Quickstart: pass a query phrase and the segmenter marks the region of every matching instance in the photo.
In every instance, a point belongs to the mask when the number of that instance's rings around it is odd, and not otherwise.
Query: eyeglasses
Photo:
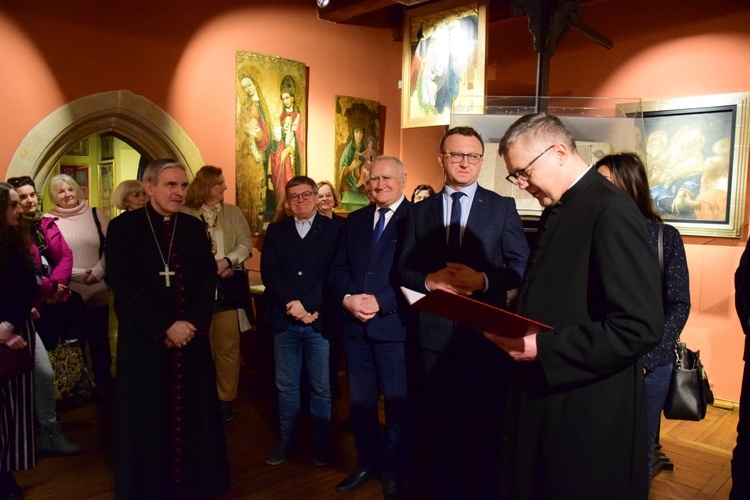
[[[526,182],[530,179],[530,174],[529,170],[533,164],[543,156],[547,152],[553,148],[557,144],[553,144],[547,148],[527,164],[527,166],[523,168],[518,170],[514,173],[510,174],[506,176],[506,180],[515,185],[518,185],[520,181]]]
[[[475,153],[448,152],[447,152],[442,154],[449,157],[450,162],[455,164],[462,163],[464,158],[467,158],[470,164],[474,165],[478,164],[483,157],[483,154]]]
[[[302,200],[306,201],[310,199],[314,193],[311,191],[306,191],[302,193],[293,193],[288,195],[288,199],[293,202],[296,202]]]

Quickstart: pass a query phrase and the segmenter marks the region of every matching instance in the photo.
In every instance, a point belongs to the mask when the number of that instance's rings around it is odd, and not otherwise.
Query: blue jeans
[[[320,332],[316,332],[310,325],[292,325],[285,331],[274,333],[274,353],[276,385],[279,393],[280,440],[291,440],[296,420],[300,410],[300,379],[303,356],[306,364],[311,391],[310,410],[315,422],[330,422],[332,404],[331,400],[329,378],[329,343]]]
[[[647,460],[649,485],[652,478],[653,454],[654,450],[657,430],[659,426],[661,415],[670,385],[673,363],[666,365],[654,367],[652,371],[647,372],[645,378],[646,405],[647,417],[648,456]]]

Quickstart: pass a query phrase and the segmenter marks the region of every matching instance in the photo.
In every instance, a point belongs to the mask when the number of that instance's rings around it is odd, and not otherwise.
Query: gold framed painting
[[[236,93],[236,158],[237,204],[247,219],[253,234],[261,234],[279,210],[283,210],[284,188],[288,180],[297,175],[306,175],[306,140],[308,96],[307,68],[304,63],[263,54],[237,50],[235,79]]]
[[[113,202],[115,171],[115,166],[114,161],[106,161],[98,163],[98,185],[99,194],[98,207],[106,213],[107,217],[111,219],[114,215]]]
[[[368,179],[370,166],[374,158],[378,156],[383,149],[381,138],[380,102],[347,96],[336,96],[335,105],[335,185],[341,195],[341,211],[353,211],[368,205],[370,202],[366,192],[366,180]]]
[[[404,16],[402,88],[402,128],[449,125],[452,104],[460,96],[464,102],[472,98],[483,99],[485,88],[486,27],[486,1],[462,5],[457,1],[446,1],[406,10]]]
[[[651,196],[659,213],[666,222],[674,226],[684,235],[737,238],[741,236],[744,215],[750,127],[750,93],[734,93],[642,102],[643,122],[641,154],[647,169]],[[626,113],[636,112],[632,107],[624,107]]]

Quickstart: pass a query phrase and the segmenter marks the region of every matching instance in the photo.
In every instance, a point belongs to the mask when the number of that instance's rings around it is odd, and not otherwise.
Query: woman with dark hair
[[[243,263],[251,254],[252,242],[248,223],[238,207],[224,202],[224,192],[228,189],[221,169],[214,166],[204,166],[197,173],[187,192],[184,211],[202,220],[205,225],[216,261],[219,280],[216,309],[210,326],[209,335],[215,363],[217,387],[221,408],[222,419],[227,422],[234,418],[233,401],[237,395],[241,360],[240,351],[240,332],[251,328],[247,312],[249,305],[249,288]]]
[[[23,217],[30,225],[32,241],[39,253],[38,267],[41,271],[41,284],[37,291],[35,306],[41,316],[34,321],[37,329],[34,369],[34,390],[36,419],[40,427],[40,444],[39,453],[49,455],[73,455],[81,452],[83,447],[68,442],[62,434],[56,410],[56,400],[54,382],[54,372],[47,351],[53,350],[60,340],[59,328],[62,303],[66,301],[70,294],[68,289],[73,263],[73,255],[55,222],[56,218],[42,216],[34,181],[28,176],[8,178],[8,183],[12,185],[18,194]]]
[[[416,203],[430,197],[434,195],[435,193],[434,189],[429,185],[425,184],[421,184],[416,186],[413,192],[411,199],[412,203]]]
[[[81,295],[85,305],[80,315],[80,339],[82,350],[88,345],[99,399],[107,399],[113,396],[114,386],[111,375],[111,354],[109,336],[109,287],[104,281],[106,270],[104,255],[104,242],[109,221],[103,210],[89,207],[79,184],[70,175],[60,174],[53,177],[49,184],[49,193],[55,205],[45,216],[57,217],[55,221],[73,254],[73,266],[69,288]]]
[[[2,348],[17,349],[27,349],[33,357],[35,336],[31,316],[37,285],[30,237],[22,213],[19,196],[9,183],[0,183],[0,344]],[[36,452],[33,417],[34,407],[33,402],[32,373],[28,372],[0,382],[0,498],[23,498],[23,493],[16,483],[11,471],[31,468],[36,465]]]
[[[659,346],[643,357],[645,376],[648,436],[648,475],[650,484],[652,476],[652,466],[654,447],[661,414],[670,384],[674,358],[674,346],[688,318],[690,309],[689,278],[683,242],[678,231],[673,227],[664,223],[655,208],[650,194],[645,167],[638,156],[631,152],[607,156],[596,163],[595,167],[600,173],[632,198],[644,217],[649,232],[651,245],[661,255],[662,281],[662,293],[665,321],[663,340]]]

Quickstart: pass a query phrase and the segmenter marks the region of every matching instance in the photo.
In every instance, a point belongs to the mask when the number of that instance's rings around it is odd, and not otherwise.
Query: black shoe
[[[396,478],[383,478],[382,483],[384,500],[402,500],[407,498],[406,488],[401,480]]]
[[[365,470],[357,469],[343,480],[335,486],[335,490],[341,492],[352,492],[359,489],[368,482],[376,478],[373,472]]]
[[[16,484],[15,479],[12,473],[8,471],[0,471],[0,499],[5,500],[20,500],[24,497],[22,489]]]
[[[231,401],[220,401],[220,406],[221,418],[224,423],[231,421],[233,419],[234,415],[233,405]]]

